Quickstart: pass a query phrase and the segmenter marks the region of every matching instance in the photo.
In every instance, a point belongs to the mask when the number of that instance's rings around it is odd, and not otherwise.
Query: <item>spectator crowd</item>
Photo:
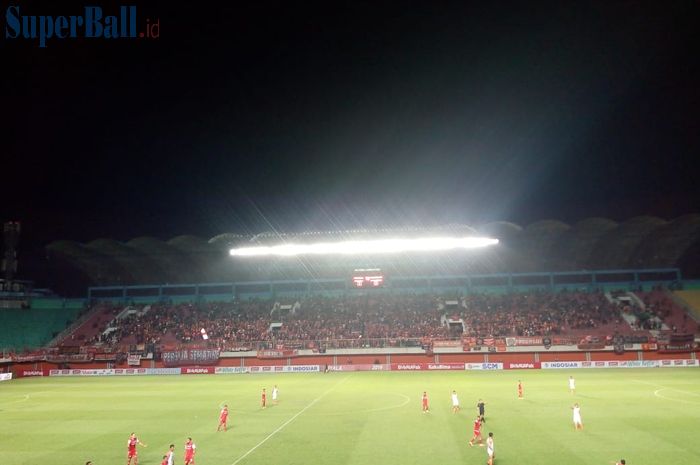
[[[365,345],[370,346],[419,339],[443,339],[455,336],[454,323],[461,322],[461,329],[456,336],[479,337],[534,336],[561,335],[583,331],[594,333],[599,329],[615,327],[623,322],[619,308],[608,301],[603,293],[564,292],[560,293],[535,292],[502,294],[474,294],[456,299],[457,304],[447,307],[443,299],[428,295],[372,295],[336,297],[313,297],[289,301],[284,306],[268,300],[171,304],[161,303],[139,308],[123,317],[110,322],[110,330],[102,334],[100,342],[109,345],[127,344],[202,343],[201,329],[205,329],[209,338],[207,344],[224,350],[239,347],[261,348],[282,344],[313,344],[319,348],[333,341],[333,347],[343,347],[336,341],[350,341],[349,346]],[[447,323],[448,317],[453,326],[452,332]]]

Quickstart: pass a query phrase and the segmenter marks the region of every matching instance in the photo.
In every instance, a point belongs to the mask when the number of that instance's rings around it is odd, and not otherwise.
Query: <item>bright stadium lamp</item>
[[[245,247],[230,249],[230,256],[275,256],[318,255],[340,255],[379,254],[430,251],[442,251],[458,249],[469,249],[485,247],[499,243],[498,239],[482,237],[435,237],[431,238],[407,239],[387,239],[313,243],[309,244],[284,244],[268,246]]]

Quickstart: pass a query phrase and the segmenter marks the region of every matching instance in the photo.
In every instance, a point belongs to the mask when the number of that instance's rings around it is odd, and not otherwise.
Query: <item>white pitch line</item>
[[[1,402],[0,405],[8,405],[23,402],[29,400],[30,396],[29,394],[25,394],[22,399],[11,401]]]
[[[231,465],[235,465],[245,458],[253,452],[285,427],[310,408],[330,392],[349,378],[350,374],[323,393],[318,397],[312,401],[305,407],[292,417],[276,429],[261,441],[233,462]]]
[[[656,391],[666,390],[670,390],[687,394],[700,397],[700,394],[691,391],[687,391],[679,389],[669,387],[655,383],[638,380],[631,380],[639,383],[644,384],[652,386],[659,388],[661,388]]]
[[[667,388],[662,388],[654,391],[654,396],[661,399],[673,401],[678,402],[694,404],[698,405],[700,402],[696,401],[689,400],[679,399],[674,398],[665,396],[660,393],[663,391],[669,390],[673,390],[675,389]],[[684,391],[679,391],[682,392]]]

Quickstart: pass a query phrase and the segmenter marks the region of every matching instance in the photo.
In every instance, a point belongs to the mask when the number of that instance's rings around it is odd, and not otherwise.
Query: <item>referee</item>
[[[480,419],[482,423],[485,423],[485,419],[484,415],[485,411],[485,404],[482,399],[479,399],[477,405],[478,410]]]

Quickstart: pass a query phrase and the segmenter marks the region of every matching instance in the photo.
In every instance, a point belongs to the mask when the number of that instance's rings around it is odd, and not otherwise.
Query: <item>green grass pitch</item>
[[[139,464],[158,465],[170,442],[176,444],[176,464],[183,464],[183,442],[190,435],[197,445],[196,465],[357,464],[419,465],[485,464],[485,447],[468,447],[477,398],[486,399],[485,433],[494,432],[497,465],[607,464],[624,457],[628,464],[699,464],[700,456],[700,370],[692,368],[675,369],[632,369],[475,372],[379,372],[89,378],[29,378],[0,383],[0,446],[4,465],[35,464],[59,465],[81,464],[90,459],[96,465],[126,464],[126,438],[133,430],[149,447],[139,449]],[[274,384],[280,388],[280,403],[260,409],[260,389],[267,387],[268,397]],[[229,431],[216,433],[219,407],[226,402],[230,407]],[[574,431],[570,406],[578,401],[586,429]],[[463,410],[453,415],[449,396],[453,389],[458,393]],[[429,393],[431,413],[422,415],[420,397],[424,389]],[[570,373],[576,378],[577,393],[570,395],[567,382]],[[517,379],[523,380],[525,399],[517,399]]]

